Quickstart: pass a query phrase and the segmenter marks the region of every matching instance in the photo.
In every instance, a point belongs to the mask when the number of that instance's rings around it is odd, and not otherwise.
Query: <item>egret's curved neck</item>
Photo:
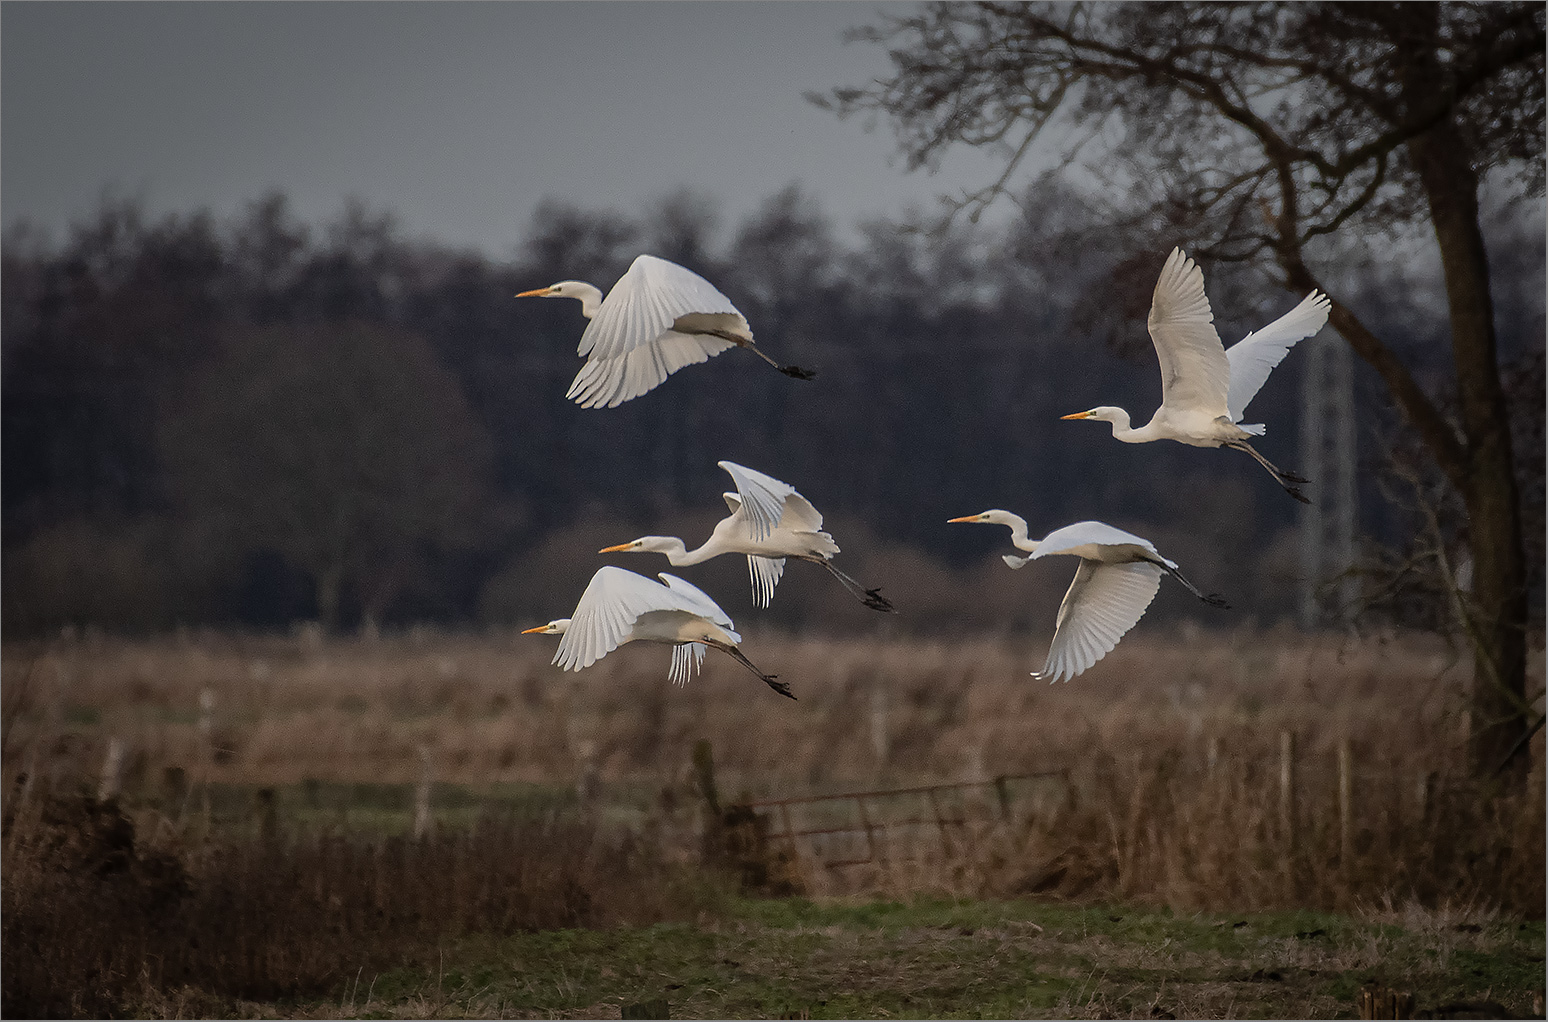
[[[589,320],[594,318],[599,309],[603,299],[603,293],[597,288],[589,284],[579,283],[580,294],[573,296],[582,302],[582,315]]]
[[[707,560],[721,552],[719,549],[711,550],[709,542],[692,551],[687,550],[684,541],[678,537],[653,537],[660,545],[659,552],[665,554],[673,566],[687,566],[697,564]]]
[[[1113,436],[1120,441],[1132,443],[1144,442],[1152,438],[1143,430],[1131,428],[1131,418],[1128,412],[1120,408],[1115,408],[1109,413]]]
[[[1018,549],[1028,552],[1035,552],[1040,542],[1031,540],[1028,536],[1028,524],[1025,519],[1012,513],[1006,512],[1005,514],[1008,521],[1004,523],[1011,529],[1011,536],[1012,544]]]

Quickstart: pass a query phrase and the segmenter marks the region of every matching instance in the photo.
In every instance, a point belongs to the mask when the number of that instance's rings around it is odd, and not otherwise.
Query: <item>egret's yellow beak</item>
[[[546,296],[551,289],[549,286],[541,288],[527,291],[516,294],[515,297],[539,297]]]
[[[523,630],[521,634],[528,634],[545,632],[549,625],[543,625]]]
[[[604,548],[598,551],[598,553],[606,553],[627,551],[633,545],[631,541],[620,544]]]
[[[1091,413],[1088,411],[1061,416],[1060,420],[1076,420],[1089,418]]]
[[[949,519],[947,523],[969,523],[977,521],[980,516],[978,515],[972,515],[957,518]]]

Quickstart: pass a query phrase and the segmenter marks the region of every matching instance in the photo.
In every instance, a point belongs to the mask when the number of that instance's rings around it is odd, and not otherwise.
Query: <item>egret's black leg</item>
[[[777,676],[763,673],[736,647],[715,643],[715,647],[722,650],[730,655],[766,684],[780,694],[792,700],[796,699],[787,684],[776,680]]]
[[[889,600],[880,594],[879,588],[867,589],[857,581],[840,570],[827,558],[813,556],[808,559],[820,564],[833,574],[847,590],[869,608],[883,613],[896,613],[895,609]]]
[[[1308,480],[1281,471],[1244,440],[1226,441],[1226,446],[1244,451],[1250,455],[1271,474],[1280,485],[1295,499],[1305,504],[1311,504],[1310,500],[1290,483],[1304,483]]]
[[[1217,594],[1204,594],[1187,579],[1183,576],[1179,570],[1169,565],[1154,561],[1173,576],[1195,596],[1210,606],[1223,609],[1230,609],[1230,604],[1221,596]]]

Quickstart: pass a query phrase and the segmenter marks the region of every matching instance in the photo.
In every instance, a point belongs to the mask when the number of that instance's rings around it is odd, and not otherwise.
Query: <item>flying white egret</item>
[[[785,374],[800,379],[811,379],[816,374],[796,366],[781,366],[755,345],[747,320],[720,291],[697,273],[658,257],[642,253],[606,295],[589,283],[571,280],[520,293],[516,297],[574,298],[582,302],[582,314],[590,321],[581,338],[577,354],[589,356],[565,395],[585,407],[613,407],[649,392],[682,367],[706,361],[733,346],[746,348]]]
[[[1328,321],[1330,299],[1314,290],[1288,313],[1225,350],[1215,329],[1211,309],[1205,293],[1202,270],[1178,248],[1173,248],[1155,288],[1147,325],[1161,365],[1162,403],[1146,426],[1131,429],[1129,413],[1120,407],[1102,406],[1061,418],[1109,421],[1115,438],[1131,444],[1167,439],[1199,447],[1232,447],[1249,453],[1298,501],[1310,503],[1293,484],[1306,480],[1278,469],[1248,443],[1246,438],[1264,434],[1264,424],[1239,425],[1246,407],[1296,342],[1315,334]]]
[[[1106,655],[1138,621],[1158,591],[1163,573],[1170,573],[1194,595],[1213,607],[1229,606],[1220,596],[1203,594],[1181,574],[1175,562],[1163,557],[1149,541],[1101,522],[1086,521],[1059,528],[1041,540],[1029,540],[1026,520],[1007,511],[997,509],[948,521],[952,523],[983,523],[1010,526],[1013,545],[1031,556],[1001,555],[1010,568],[1021,568],[1031,560],[1055,554],[1075,555],[1082,560],[1058,611],[1055,632],[1045,664],[1033,677],[1053,681],[1073,679]]]
[[[739,649],[741,639],[728,615],[705,592],[677,577],[661,572],[662,583],[614,566],[603,566],[594,574],[570,618],[557,619],[522,633],[563,634],[552,663],[574,672],[590,666],[624,643],[635,641],[649,641],[674,645],[669,676],[676,684],[685,684],[701,666],[706,646],[724,651],[781,695],[794,699],[788,685],[759,670]]]
[[[693,565],[726,553],[746,554],[755,607],[768,607],[788,557],[824,566],[847,590],[870,608],[883,612],[894,611],[890,601],[880,595],[879,589],[868,589],[833,565],[831,558],[841,550],[829,533],[821,531],[823,515],[790,485],[765,474],[726,460],[716,463],[732,477],[738,491],[722,493],[732,514],[716,525],[709,540],[691,552],[680,537],[646,536],[629,542],[603,548],[599,553],[632,552],[658,552],[666,555],[673,566]]]

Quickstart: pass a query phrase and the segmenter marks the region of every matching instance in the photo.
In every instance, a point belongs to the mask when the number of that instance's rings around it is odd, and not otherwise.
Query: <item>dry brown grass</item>
[[[5,645],[4,767],[9,774],[29,760],[94,777],[109,736],[126,740],[138,769],[203,768],[205,749],[198,725],[201,691],[213,692],[215,740],[226,752],[211,767],[212,779],[257,784],[289,783],[306,777],[411,781],[420,773],[419,746],[430,746],[440,779],[464,782],[565,780],[578,769],[582,744],[594,743],[604,781],[680,770],[693,738],[710,738],[727,787],[763,794],[874,779],[954,779],[977,769],[990,775],[1085,762],[1096,752],[1156,762],[1169,753],[1202,754],[1209,736],[1218,737],[1222,756],[1250,750],[1288,728],[1312,761],[1351,737],[1366,765],[1447,771],[1460,764],[1466,663],[1429,637],[1361,641],[1256,632],[1134,636],[1074,683],[1046,686],[1027,677],[1045,651],[1038,639],[992,637],[951,642],[900,638],[884,620],[870,639],[820,639],[752,633],[744,647],[756,661],[794,686],[799,702],[781,702],[726,659],[711,656],[706,675],[680,690],[667,682],[664,649],[626,647],[579,675],[551,668],[552,638],[415,634],[371,641],[219,636],[130,641],[105,638]],[[878,698],[885,704],[889,752],[884,762],[875,755],[871,723]]]
[[[93,780],[112,736],[128,748],[126,793],[154,786],[170,766],[196,782],[273,786],[311,779],[413,783],[426,751],[437,779],[487,791],[506,781],[569,787],[590,771],[606,791],[631,791],[665,841],[691,848],[681,809],[693,801],[689,757],[695,739],[713,742],[722,801],[975,778],[1067,767],[1074,783],[1069,798],[987,831],[970,849],[916,864],[806,876],[808,890],[929,890],[1111,897],[1188,907],[1369,906],[1385,897],[1431,904],[1472,897],[1538,916],[1543,902],[1542,736],[1533,743],[1534,768],[1526,792],[1500,794],[1462,783],[1465,661],[1429,636],[1352,639],[1250,631],[1131,636],[1092,670],[1070,684],[1046,685],[1027,677],[1045,650],[1038,640],[1011,636],[949,642],[898,637],[889,618],[868,638],[838,640],[749,633],[745,647],[756,662],[790,682],[800,701],[782,701],[725,658],[710,656],[707,675],[678,690],[665,678],[665,650],[628,646],[577,676],[550,667],[553,640],[535,636],[410,634],[371,641],[214,636],[135,642],[98,638],[7,646],[4,765],[8,785],[26,771],[39,791]],[[1293,853],[1277,805],[1279,735],[1296,737],[1298,782]],[[1355,757],[1355,826],[1346,849],[1338,828],[1336,748],[1347,740]],[[214,693],[208,743],[200,724],[200,693]]]
[[[361,840],[339,835],[260,839],[237,837],[180,846],[145,840],[115,805],[86,797],[41,799],[35,812],[8,820],[3,895],[3,1013],[8,1017],[106,1017],[123,1013],[222,1017],[236,1010],[236,1001],[316,997],[362,969],[377,970],[432,958],[439,941],[470,933],[494,935],[541,929],[645,924],[695,915],[704,890],[635,841],[601,837],[595,828],[577,821],[517,822],[485,818],[469,830],[433,831],[420,839]]]

